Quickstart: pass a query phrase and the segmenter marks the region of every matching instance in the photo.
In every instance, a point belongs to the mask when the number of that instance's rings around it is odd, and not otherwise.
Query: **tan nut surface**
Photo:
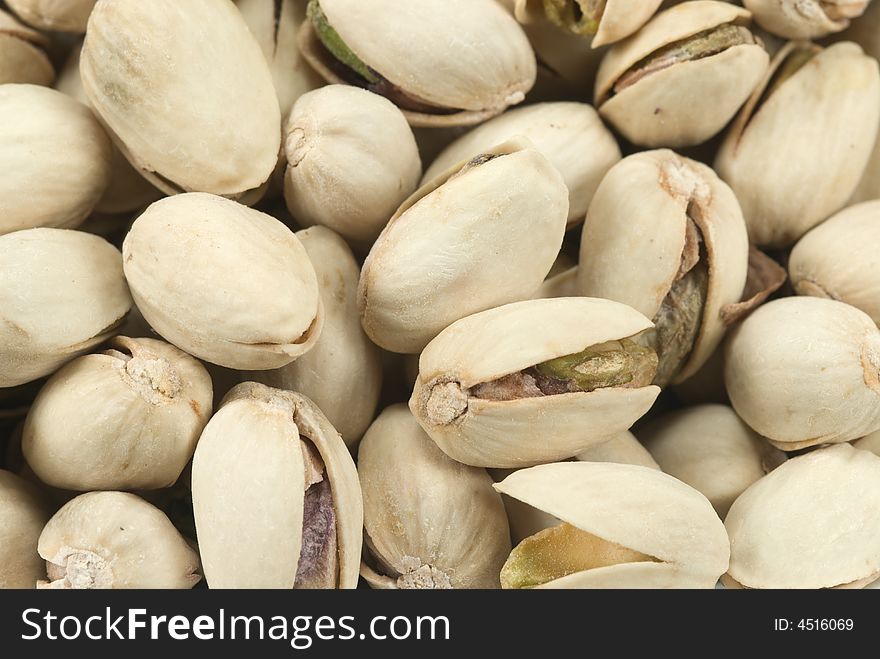
[[[39,29],[54,31],[81,33],[85,32],[88,19],[95,5],[97,0],[8,0],[7,4],[21,19]]]
[[[14,16],[0,9],[0,84],[13,83],[24,83],[48,86],[55,80],[55,70],[44,49],[48,44],[48,39],[37,31],[31,29],[17,21]]]
[[[815,39],[844,30],[849,26],[850,20],[860,17],[871,0],[744,0],[745,7],[751,11],[757,23],[772,33],[787,39]]]
[[[37,542],[43,528],[51,515],[51,509],[43,494],[36,486],[10,471],[0,470],[0,589],[15,588],[34,588],[38,580],[45,576],[45,566],[37,551]]]

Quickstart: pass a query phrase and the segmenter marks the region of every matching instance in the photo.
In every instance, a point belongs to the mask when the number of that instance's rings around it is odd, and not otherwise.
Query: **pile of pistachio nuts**
[[[525,588],[854,588],[880,581],[880,0],[66,0],[0,1],[0,588]]]

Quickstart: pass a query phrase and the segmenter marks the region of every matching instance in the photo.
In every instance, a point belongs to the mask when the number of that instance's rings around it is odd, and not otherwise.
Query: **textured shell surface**
[[[38,487],[10,471],[0,470],[0,588],[5,589],[11,588],[32,589],[45,574],[45,564],[37,552],[37,543],[41,532],[51,515],[51,509]]]

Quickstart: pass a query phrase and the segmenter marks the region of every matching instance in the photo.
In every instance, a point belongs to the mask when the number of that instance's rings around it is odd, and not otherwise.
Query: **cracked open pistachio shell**
[[[437,589],[500,588],[499,572],[511,548],[507,518],[500,495],[492,488],[492,480],[484,469],[464,465],[449,458],[427,437],[405,405],[394,405],[383,411],[365,435],[358,452],[358,472],[363,490],[366,556],[361,573],[373,588],[396,589]]]
[[[565,102],[548,102],[511,110],[473,129],[448,146],[433,162],[423,177],[424,184],[456,164],[476,156],[485,150],[520,135],[530,140],[538,151],[542,153],[561,174],[569,192],[568,226],[572,226],[583,221],[593,195],[605,173],[622,158],[620,150],[612,134],[602,123],[595,110],[587,103]]]
[[[493,0],[373,0],[310,0],[308,10],[309,20],[300,32],[300,46],[309,63],[329,82],[352,84],[384,95],[401,108],[411,124],[417,126],[471,125],[485,120],[522,101],[535,82],[536,72],[535,56],[527,38],[513,17]]]
[[[29,465],[44,484],[77,491],[151,489],[170,486],[175,482],[192,455],[199,436],[211,415],[212,387],[208,373],[198,361],[174,347],[158,340],[117,337],[106,351],[76,358],[52,376],[41,390],[29,411],[23,431],[22,450]]]
[[[737,195],[747,223],[751,242],[761,246],[784,247],[791,245],[810,229],[844,206],[855,190],[865,170],[880,124],[880,74],[877,61],[865,55],[857,45],[849,42],[839,43],[824,49],[806,42],[792,42],[778,53],[768,74],[732,125],[718,153],[714,167]]]
[[[30,25],[42,30],[81,33],[85,32],[89,17],[97,0],[7,0],[6,4],[21,18]]]
[[[515,0],[515,16],[522,22],[527,24],[543,18],[560,28],[583,37],[592,37],[592,44],[594,48],[619,41],[633,34],[648,21],[662,4],[662,0],[572,0]]]
[[[381,347],[396,352],[417,353],[446,326],[469,314],[529,297],[541,284],[561,248],[568,212],[568,191],[558,170],[526,140],[519,138],[493,148],[453,168],[416,191],[395,213],[365,259],[359,286],[359,302],[362,324],[368,336]]]
[[[500,492],[556,517],[561,523],[527,538],[515,547],[501,571],[502,588],[713,588],[719,577],[728,569],[729,545],[724,526],[709,502],[702,494],[667,474],[646,467],[611,463],[567,462],[522,469],[494,486]]]
[[[81,57],[82,82],[90,101],[122,152],[155,186],[170,194],[188,191],[200,191],[237,198],[264,185],[276,167],[281,144],[281,114],[269,67],[259,46],[232,0],[150,0],[99,0],[92,14]]]
[[[639,430],[639,437],[665,473],[672,475],[701,492],[709,499],[719,516],[723,519],[736,498],[752,484],[786,460],[785,454],[771,445],[746,425],[731,408],[725,405],[708,404],[695,406],[669,413],[653,421]]]
[[[110,491],[82,494],[64,505],[47,523],[40,536],[38,546],[39,555],[45,560],[47,580],[39,583],[37,587],[57,589],[190,589],[200,580],[198,555],[161,510],[134,494]]]
[[[10,387],[32,381],[52,373],[67,361],[89,350],[111,337],[130,309],[132,300],[123,275],[121,258],[118,250],[100,237],[71,230],[40,228],[0,235],[0,387]]]
[[[295,104],[285,129],[285,150],[288,163],[284,180],[285,201],[290,212],[302,226],[321,225],[329,227],[357,246],[368,248],[400,205],[417,188],[421,171],[421,163],[413,132],[399,109],[386,98],[362,89],[344,85],[329,85],[303,95]]]
[[[266,385],[301,393],[309,398],[321,409],[349,447],[354,447],[373,419],[381,390],[382,370],[380,351],[365,335],[360,324],[356,294],[359,271],[358,265],[350,249],[342,238],[325,227],[313,227],[296,233],[315,268],[325,316],[321,337],[313,349],[290,364],[279,369],[249,373],[249,378]]]
[[[784,450],[794,450],[820,444],[852,441],[880,429],[880,330],[866,313],[841,302],[813,297],[789,297],[773,301],[759,308],[733,332],[727,346],[725,358],[725,381],[732,404],[738,415],[753,429]]]
[[[554,298],[515,303],[478,313],[453,323],[427,346],[419,359],[419,376],[408,405],[425,431],[450,457],[466,464],[488,467],[520,467],[567,458],[628,428],[651,407],[660,390],[651,384],[658,363],[654,350],[640,344],[643,333],[653,326],[647,318],[625,305],[607,300],[587,298]]]
[[[50,507],[35,485],[26,481],[12,472],[0,469],[0,589],[23,588],[32,589],[45,574],[44,564],[37,552],[37,543],[41,532],[51,515]]]
[[[98,203],[109,182],[111,159],[111,142],[88,108],[59,92],[42,86],[26,84],[3,84],[0,88],[0,172],[0,234],[41,226],[69,228],[80,224]]]
[[[847,444],[817,450],[791,459],[754,484],[735,501],[725,521],[731,544],[730,569],[722,581],[727,586],[751,588],[860,588],[875,580],[880,574],[880,532],[876,512],[880,506],[880,458],[867,451],[857,450]]]
[[[789,257],[789,270],[791,283],[797,294],[828,298],[844,302],[860,309],[869,315],[875,323],[880,324],[880,282],[876,276],[880,266],[880,199],[849,207],[811,230],[796,244]]]
[[[15,83],[24,83],[48,86],[54,82],[55,71],[44,49],[49,43],[48,39],[40,33],[21,24],[10,14],[0,9],[0,84]]]
[[[733,192],[707,166],[664,149],[631,155],[613,167],[600,185],[590,207],[582,234],[578,279],[580,295],[612,299],[627,304],[653,320],[656,329],[652,337],[660,362],[655,383],[662,387],[688,378],[707,360],[723,338],[726,328],[720,312],[727,305],[739,302],[745,286],[748,268],[749,248],[744,218]]]
[[[744,0],[745,7],[752,12],[755,22],[768,31],[787,39],[815,39],[844,30],[849,26],[851,19],[856,19],[863,14],[870,0]]]
[[[769,55],[748,28],[750,13],[740,7],[710,0],[695,0],[668,9],[660,13],[632,37],[614,46],[603,59],[596,78],[595,101],[601,115],[634,144],[649,147],[682,147],[702,143],[721,131],[748,98],[767,70]]]
[[[156,201],[134,222],[123,244],[124,270],[138,308],[152,328],[170,342],[194,356],[228,368],[261,370],[282,367],[313,348],[323,326],[323,311],[315,271],[304,248],[292,231],[278,220],[228,199],[203,193],[188,193]]]
[[[343,440],[316,405],[300,394],[266,387],[256,383],[244,383],[231,390],[201,436],[193,461],[192,486],[195,521],[206,580],[211,588],[347,589],[356,587],[362,548],[363,508],[356,467]]]
[[[606,440],[594,445],[579,453],[575,456],[577,460],[588,462],[605,462],[638,465],[657,470],[661,469],[650,453],[630,431],[623,431]]]

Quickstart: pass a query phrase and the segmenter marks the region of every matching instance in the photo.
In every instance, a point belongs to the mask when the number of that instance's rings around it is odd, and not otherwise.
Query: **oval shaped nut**
[[[877,61],[867,56],[855,43],[843,42],[823,49],[808,43],[790,43],[777,54],[768,74],[732,125],[717,155],[714,167],[737,195],[747,222],[751,242],[763,246],[779,248],[789,246],[813,227],[843,207],[855,190],[866,168],[880,123],[880,74]]]
[[[360,319],[368,336],[378,345],[393,352],[416,353],[447,326],[466,315],[529,297],[541,284],[557,256],[562,243],[568,211],[568,192],[561,176],[545,157],[523,140],[514,140],[492,149],[452,169],[415,192],[395,213],[365,259],[359,286]]]
[[[637,465],[657,470],[661,469],[651,454],[640,442],[632,432],[624,431],[606,440],[589,447],[575,456],[577,460],[588,462],[606,462]]]
[[[769,57],[762,44],[748,28],[751,16],[748,11],[728,3],[709,0],[698,0],[680,4],[658,14],[632,37],[614,46],[603,59],[596,77],[595,101],[601,115],[634,144],[649,147],[684,147],[702,143],[721,131],[757,86],[768,67]]]
[[[880,431],[876,431],[869,434],[864,437],[852,442],[852,446],[860,449],[869,451],[880,457]]]
[[[422,179],[423,185],[456,164],[474,157],[496,145],[520,135],[530,140],[538,151],[542,153],[561,174],[569,191],[568,227],[582,222],[597,187],[609,169],[621,159],[621,153],[616,141],[592,107],[585,103],[565,102],[547,102],[511,110],[473,129],[452,143],[434,160]]]
[[[374,588],[429,589],[500,588],[499,572],[511,548],[507,517],[499,494],[492,488],[492,480],[484,469],[462,465],[446,455],[426,436],[405,405],[393,405],[382,412],[364,436],[358,451],[358,472],[363,490],[366,555],[361,574]]]
[[[724,306],[739,302],[745,287],[749,260],[748,236],[740,207],[732,191],[707,166],[664,149],[631,155],[613,167],[600,184],[589,211],[582,233],[578,282],[580,295],[611,299],[627,304],[653,320],[656,329],[652,340],[661,362],[655,382],[660,386],[680,382],[696,372],[711,355],[725,334]]]
[[[233,369],[269,369],[284,366],[313,347],[323,327],[323,310],[315,272],[301,243],[285,225],[269,216],[222,197],[201,193],[187,193],[155,202],[135,221],[123,244],[124,267],[136,304],[151,327],[168,341],[196,357]]]
[[[754,484],[735,501],[725,521],[731,544],[730,567],[723,583],[746,588],[862,588],[880,575],[880,528],[876,523],[876,511],[880,505],[880,458],[867,451],[857,450],[845,444],[821,449],[791,459]]]
[[[37,542],[44,526],[51,516],[50,507],[37,487],[10,471],[0,470],[0,589],[23,588],[32,589],[45,574],[44,564],[37,552]]]
[[[768,31],[786,39],[816,39],[847,29],[851,20],[860,17],[871,0],[744,0],[745,7],[753,14],[755,22]]]
[[[280,588],[285,589],[356,588],[362,549],[363,507],[356,468],[344,441],[314,403],[302,395],[248,382],[238,385],[229,392],[201,436],[193,461],[192,487],[195,522],[206,579],[211,588]]]
[[[424,430],[450,457],[466,464],[488,467],[520,467],[568,458],[609,437],[627,429],[651,407],[660,389],[650,384],[658,365],[654,350],[640,344],[641,335],[652,323],[636,311],[617,302],[588,298],[554,298],[515,303],[473,315],[452,324],[426,347],[419,360],[419,376],[408,405]]]
[[[59,229],[39,228],[0,236],[0,387],[10,387],[29,382],[52,373],[67,361],[110,338],[131,308],[132,300],[123,275],[120,252],[100,237],[80,232]]]
[[[820,444],[852,441],[880,429],[880,331],[871,319],[860,310],[837,301],[812,297],[790,297],[773,301],[759,308],[734,331],[726,348],[725,381],[732,404],[738,415],[753,429],[783,450],[789,451]]]
[[[497,490],[557,518],[562,523],[531,536],[515,547],[501,571],[502,588],[713,588],[728,566],[729,546],[724,526],[705,496],[671,476],[647,467],[610,463],[566,462],[538,466],[518,471],[494,486]]]
[[[343,85],[329,85],[304,95],[296,103],[286,126],[285,149],[288,164],[284,181],[285,197],[289,211],[302,226],[321,225],[329,227],[354,244],[366,248],[374,241],[402,202],[416,189],[421,173],[421,163],[415,139],[405,118],[394,104],[383,97],[361,89]]]
[[[792,285],[798,294],[829,298],[847,303],[860,309],[869,315],[876,323],[880,324],[880,284],[875,275],[880,265],[880,199],[849,207],[813,229],[798,241],[791,253],[789,261],[789,274]]]
[[[166,193],[201,191],[236,198],[265,184],[275,168],[281,144],[281,114],[268,65],[260,48],[231,0],[193,0],[183,3],[172,0],[156,0],[146,3],[135,0],[99,0],[92,14],[82,53],[80,70],[86,94],[122,152],[153,183]]]
[[[22,450],[29,465],[44,483],[69,490],[155,489],[173,485],[195,450],[196,442],[211,414],[212,388],[210,376],[198,361],[174,347],[158,340],[117,337],[104,353],[82,356],[69,363],[49,379],[30,408],[23,431]]]
[[[0,180],[0,234],[42,226],[67,228],[80,224],[97,204],[108,184],[110,174],[111,148],[109,139],[88,108],[59,92],[41,86],[25,84],[4,84],[0,89],[0,169],[5,173]]]
[[[199,557],[162,511],[134,494],[110,491],[82,494],[64,505],[47,523],[39,538],[38,553],[46,562],[47,581],[41,582],[38,587],[58,589],[190,589],[202,578],[199,574]]]
[[[16,20],[14,16],[0,9],[0,84],[15,83],[23,83],[47,86],[51,86],[55,78],[55,71],[44,48],[49,44],[48,39],[38,32],[27,27]]]
[[[29,24],[41,30],[80,33],[85,32],[88,20],[97,0],[8,0],[7,5],[20,17]]]
[[[664,472],[677,478],[704,494],[712,504],[721,519],[725,517],[731,505],[747,488],[786,460],[785,454],[771,445],[747,426],[729,406],[710,404],[695,406],[666,414],[640,429],[639,437]]]
[[[424,0],[416,4],[406,0],[374,0],[368,4],[357,0],[310,0],[308,14],[310,19],[300,32],[300,46],[307,60],[328,82],[352,84],[382,94],[398,105],[413,126],[473,125],[501,113],[508,107],[522,102],[537,78],[535,56],[527,38],[513,17],[493,0]]]
[[[318,226],[296,232],[316,271],[325,317],[321,338],[310,351],[290,364],[275,370],[250,372],[247,377],[265,385],[302,393],[319,407],[350,448],[354,447],[373,420],[382,387],[382,366],[380,350],[366,337],[360,324],[356,294],[359,271],[354,255],[341,237],[325,227]]]

